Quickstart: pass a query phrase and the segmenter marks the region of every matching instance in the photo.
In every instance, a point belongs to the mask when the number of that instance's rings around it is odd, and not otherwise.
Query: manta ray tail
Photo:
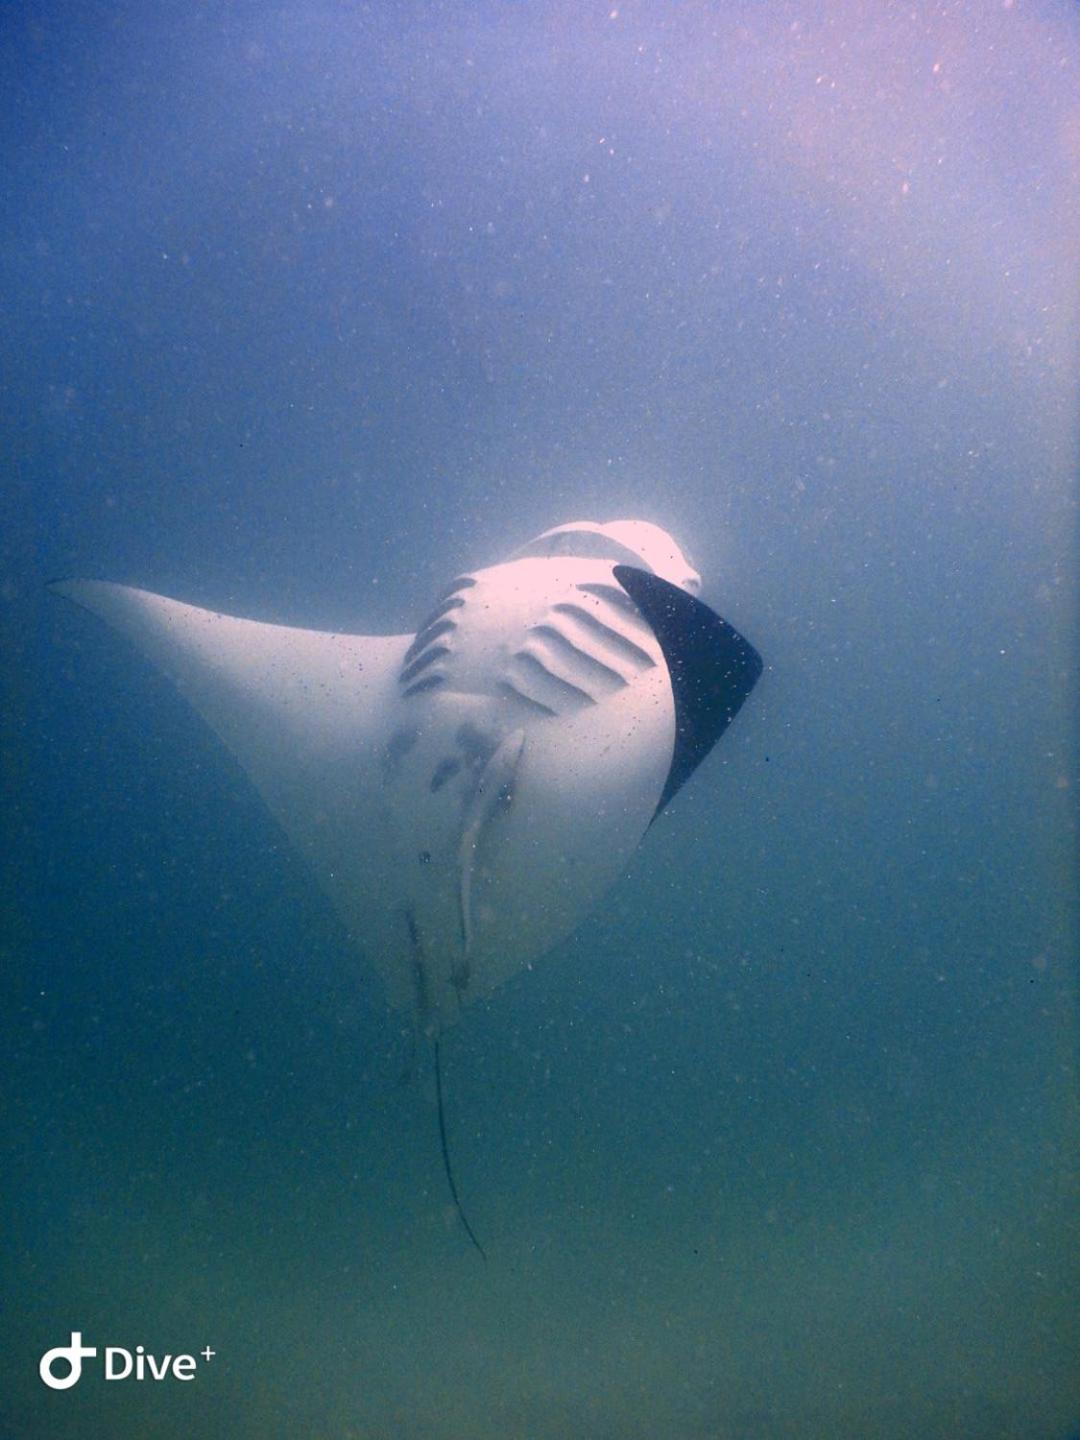
[[[441,1066],[440,1040],[437,1034],[434,1040],[434,1055],[437,1107],[441,1149],[445,1172],[451,1194],[461,1222],[472,1244],[485,1261],[487,1257],[475,1234],[463,1209],[457,1190],[450,1159],[446,1129]]]

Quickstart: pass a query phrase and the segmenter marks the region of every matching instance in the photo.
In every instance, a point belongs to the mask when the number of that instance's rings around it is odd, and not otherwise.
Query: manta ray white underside
[[[548,950],[577,923],[617,877],[657,812],[712,745],[757,680],[762,665],[754,649],[693,596],[699,581],[670,536],[647,522],[574,523],[547,531],[503,563],[456,577],[414,635],[369,636],[326,633],[237,619],[127,586],[91,581],[60,582],[55,588],[124,633],[165,672],[235,755],[383,978],[392,1004],[415,1006],[424,1025],[437,1035],[463,1007]]]

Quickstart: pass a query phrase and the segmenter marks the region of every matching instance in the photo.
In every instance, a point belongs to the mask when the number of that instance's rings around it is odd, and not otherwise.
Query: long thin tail
[[[487,1257],[474,1232],[464,1212],[457,1190],[451,1165],[446,1132],[441,1067],[440,1041],[437,1035],[434,1040],[435,1072],[438,1118],[441,1148],[445,1171],[450,1191],[461,1222],[472,1244],[485,1261]]]

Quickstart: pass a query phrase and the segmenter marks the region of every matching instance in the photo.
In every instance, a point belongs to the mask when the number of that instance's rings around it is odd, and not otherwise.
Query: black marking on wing
[[[482,727],[467,721],[459,726],[455,738],[465,758],[466,763],[474,770],[483,770],[497,747],[497,741]]]
[[[415,728],[398,728],[391,736],[387,743],[381,759],[381,767],[384,775],[388,777],[397,773],[404,758],[418,741],[419,733]]]
[[[433,772],[429,787],[432,792],[438,792],[461,768],[462,761],[456,757],[446,757],[440,761]]]
[[[762,671],[762,659],[752,644],[707,606],[678,587],[632,566],[616,565],[612,573],[653,630],[665,658],[671,680],[675,712],[676,733],[670,770],[657,809],[657,815],[710,751],[751,692]]]

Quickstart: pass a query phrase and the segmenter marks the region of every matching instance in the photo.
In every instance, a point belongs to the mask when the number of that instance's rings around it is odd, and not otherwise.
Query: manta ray
[[[651,824],[712,748],[754,687],[763,665],[753,646],[697,597],[701,581],[671,536],[650,522],[567,523],[544,532],[501,562],[451,579],[415,634],[376,636],[323,632],[232,617],[126,585],[80,579],[52,586],[126,635],[165,673],[232,752],[385,983],[391,1005],[411,1008],[421,1031],[433,1041],[441,1146],[450,1192],[469,1239],[483,1253],[459,1200],[446,1138],[438,1039],[464,1010],[564,938],[614,883]]]

